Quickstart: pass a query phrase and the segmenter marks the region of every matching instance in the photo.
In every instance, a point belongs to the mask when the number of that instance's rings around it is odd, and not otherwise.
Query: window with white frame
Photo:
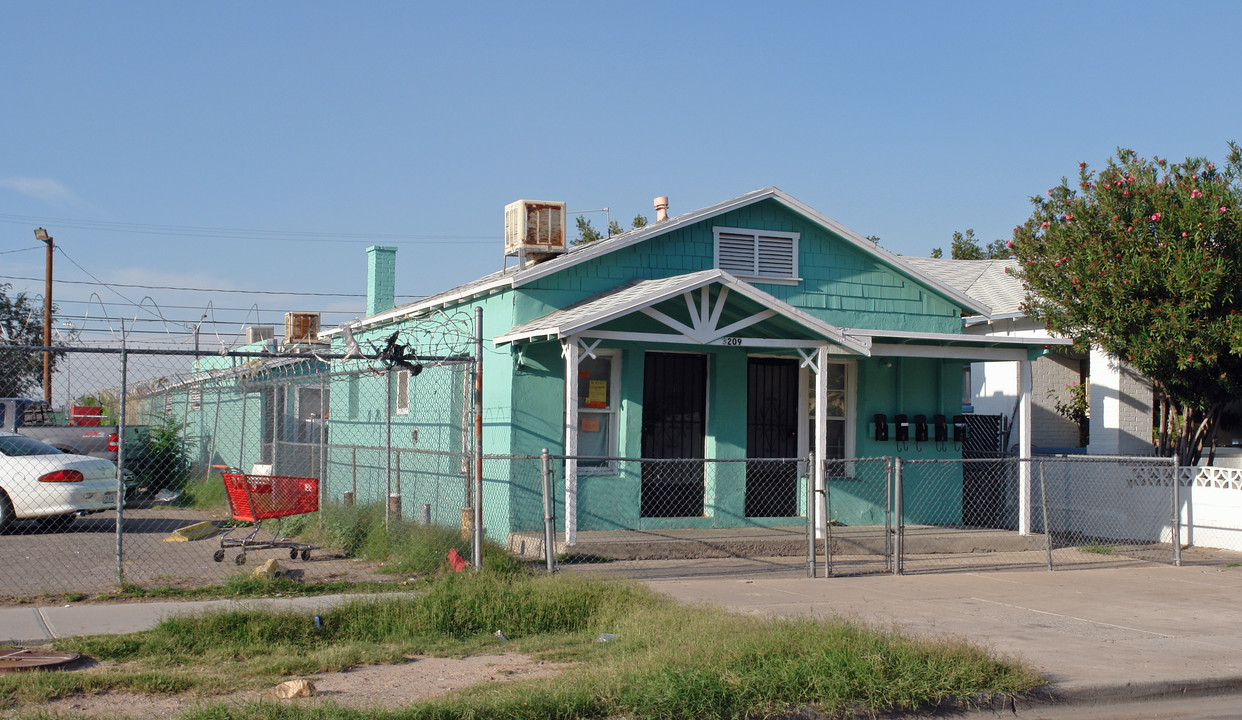
[[[394,390],[395,410],[396,415],[409,415],[409,391],[410,371],[406,370],[402,370],[397,373],[396,377]]]
[[[826,436],[825,459],[846,459],[851,450],[847,436],[849,405],[848,401],[849,387],[847,380],[847,364],[828,362],[824,367],[827,395],[827,404],[823,413],[823,419]],[[816,404],[815,381],[811,374],[808,378],[807,407],[807,450],[815,450],[816,425],[820,414]]]
[[[609,462],[606,458],[615,457],[617,452],[620,358],[619,352],[595,350],[595,357],[583,356],[578,367],[578,390],[577,453],[580,457],[601,458],[597,460],[579,460],[578,465],[579,471],[609,468]]]
[[[714,227],[715,249],[715,267],[729,272],[740,277],[760,279],[774,282],[798,280],[798,233],[774,231],[763,231],[723,227]]]

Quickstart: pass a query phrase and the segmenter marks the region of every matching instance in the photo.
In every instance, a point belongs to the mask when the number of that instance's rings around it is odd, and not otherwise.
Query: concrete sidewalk
[[[169,616],[219,610],[267,607],[276,610],[297,610],[312,613],[346,601],[376,596],[351,594],[285,598],[102,604],[88,604],[38,607],[24,606],[0,608],[0,644],[38,645],[66,637],[95,634],[125,634],[150,629]]]
[[[1194,692],[1242,690],[1242,569],[1218,564],[1177,568],[1154,565],[1120,568],[1016,572],[968,572],[925,575],[804,578],[791,573],[720,576],[691,579],[646,581],[651,587],[681,601],[713,603],[737,611],[762,615],[845,616],[915,634],[957,637],[1028,662],[1056,683],[1056,696],[1067,701],[1105,701]],[[316,597],[0,608],[0,642],[40,643],[80,634],[132,632],[150,628],[168,615],[234,607],[269,607],[312,612],[359,596],[341,595]]]
[[[1149,565],[1128,568],[1014,572],[974,572],[927,575],[809,578],[771,577],[651,581],[648,585],[683,602],[706,602],[742,612],[764,615],[844,616],[918,635],[957,637],[1030,663],[1055,683],[1054,694],[1065,701],[1110,701],[1191,692],[1242,691],[1242,569],[1221,565],[1180,567]]]

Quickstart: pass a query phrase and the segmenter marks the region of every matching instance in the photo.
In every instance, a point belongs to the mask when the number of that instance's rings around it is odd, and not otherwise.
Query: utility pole
[[[51,333],[53,258],[54,243],[53,239],[44,228],[39,227],[34,231],[37,239],[44,242],[47,246],[46,255],[43,330],[43,346],[48,349],[51,345]],[[43,352],[43,380],[44,400],[50,405],[52,400],[51,377],[51,352],[45,348]]]

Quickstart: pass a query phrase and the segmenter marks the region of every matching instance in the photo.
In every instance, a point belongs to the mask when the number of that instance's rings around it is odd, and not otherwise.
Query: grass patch
[[[381,572],[417,576],[424,576],[438,572],[444,565],[448,549],[453,548],[464,558],[472,557],[471,540],[453,528],[436,525],[422,525],[402,517],[391,517],[385,525],[385,508],[379,504],[349,506],[333,503],[323,507],[318,514],[301,515],[286,519],[285,527],[287,534],[317,545],[339,549],[346,557],[363,559],[381,564]],[[500,545],[485,541],[483,551],[483,565],[491,570],[511,574],[524,571],[525,565],[510,555]]]
[[[0,703],[28,703],[72,693],[128,689],[137,692],[210,694],[227,689],[266,687],[289,677],[340,670],[362,664],[399,662],[411,654],[462,655],[499,649],[498,629],[510,640],[503,648],[573,665],[558,678],[482,685],[394,712],[272,704],[208,705],[186,712],[182,718],[497,718],[501,720],[631,717],[684,719],[762,717],[811,706],[831,715],[913,710],[1032,690],[1044,683],[1033,671],[959,642],[915,640],[847,621],[766,620],[705,607],[684,607],[635,584],[570,576],[539,576],[488,572],[440,575],[417,595],[351,601],[322,612],[320,628],[305,613],[237,611],[168,619],[151,631],[125,636],[99,636],[61,641],[56,647],[108,662],[107,671],[0,676]],[[609,643],[592,642],[601,631],[617,637]]]
[[[1112,545],[1102,544],[1093,544],[1089,545],[1081,546],[1078,548],[1081,552],[1103,555],[1114,555],[1116,552],[1116,547]]]
[[[186,481],[180,489],[181,493],[176,500],[175,504],[180,507],[209,511],[229,510],[229,506],[222,477],[217,473],[211,473],[203,477],[193,478]]]

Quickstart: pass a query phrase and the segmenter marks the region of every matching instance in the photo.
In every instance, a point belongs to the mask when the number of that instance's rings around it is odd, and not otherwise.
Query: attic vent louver
[[[798,278],[798,246],[799,234],[775,231],[761,231],[718,227],[714,229],[715,239],[715,263],[717,267],[740,277],[757,279],[792,280]]]

